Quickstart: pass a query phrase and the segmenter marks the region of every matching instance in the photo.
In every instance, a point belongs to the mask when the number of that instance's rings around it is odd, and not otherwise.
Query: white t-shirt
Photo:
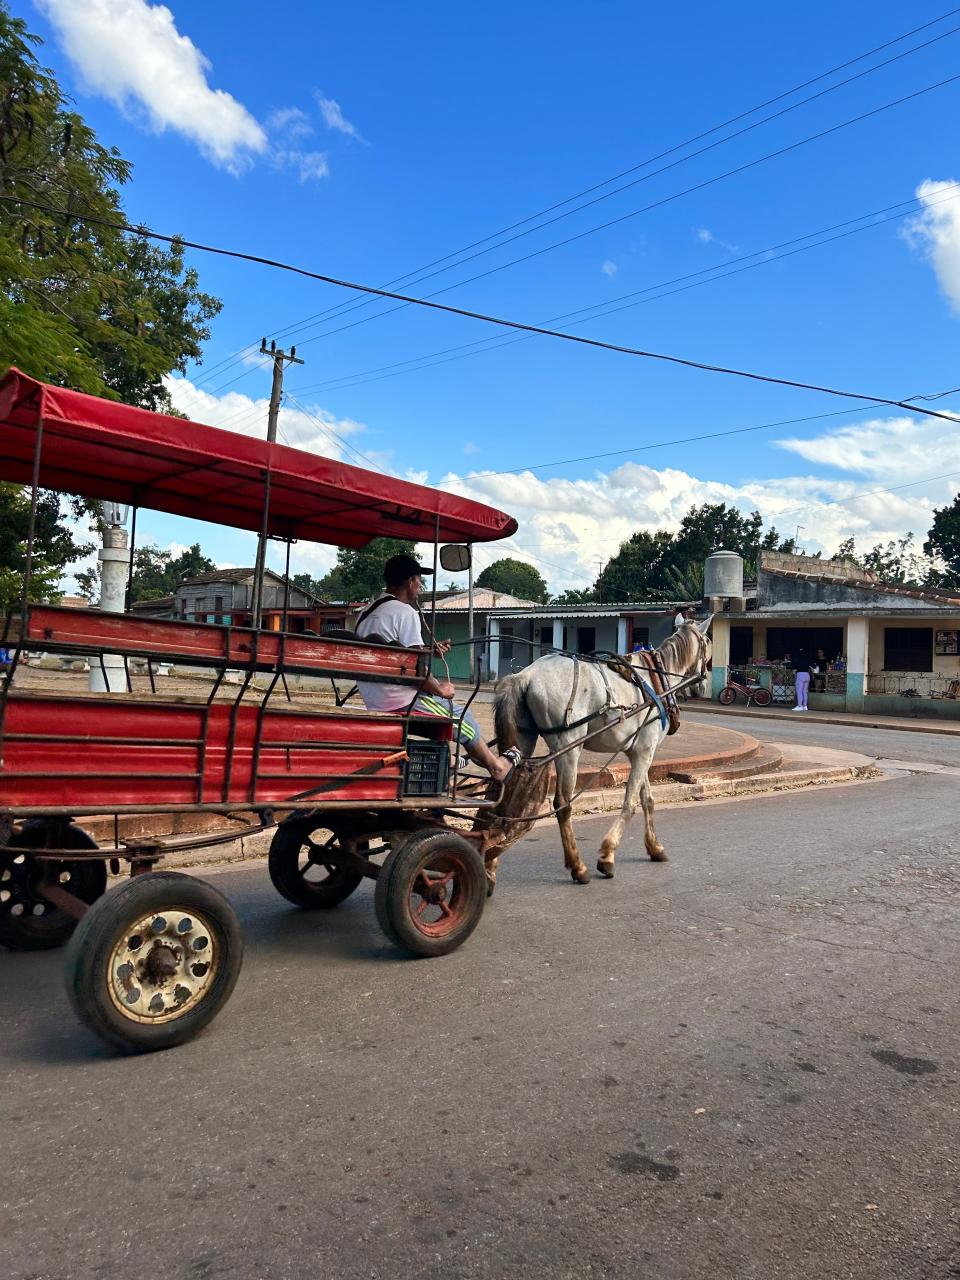
[[[375,608],[368,616],[363,617],[355,629],[359,639],[374,632],[405,647],[418,648],[424,646],[419,613],[411,606],[392,597]],[[358,688],[367,709],[379,711],[393,711],[406,709],[414,697],[415,689],[409,686],[358,681]]]

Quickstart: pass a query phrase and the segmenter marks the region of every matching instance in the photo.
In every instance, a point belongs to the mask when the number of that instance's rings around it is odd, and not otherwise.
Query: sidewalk
[[[853,727],[960,736],[960,719],[956,723],[923,717],[873,715],[862,713],[823,711],[812,710],[806,713],[796,713],[784,705],[765,708],[738,706],[725,707],[714,701],[691,699],[682,704],[682,714],[709,714],[756,720],[781,720],[805,723],[836,724]]]

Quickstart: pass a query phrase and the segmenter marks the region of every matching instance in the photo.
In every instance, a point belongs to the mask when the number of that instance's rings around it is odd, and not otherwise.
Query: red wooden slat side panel
[[[223,796],[228,766],[232,704],[214,704],[210,709],[206,751],[202,756],[199,742],[203,727],[203,709],[198,706],[104,698],[38,699],[12,693],[7,707],[6,732],[0,781],[0,805],[62,806],[192,804],[198,800],[197,777],[203,758],[203,802],[248,803],[259,708],[241,705],[237,713],[229,791]],[[323,775],[352,774],[402,749],[404,727],[398,719],[266,710],[254,803],[282,801],[332,780]],[[334,782],[326,798],[366,801],[398,799],[402,761],[372,773]],[[23,741],[21,734],[46,735],[42,741]],[[124,740],[108,744],[98,740],[106,737]],[[82,735],[82,743],[64,739]]]
[[[338,640],[289,635],[282,637],[279,633],[181,621],[140,618],[92,610],[47,606],[31,606],[27,629],[27,643],[39,646],[50,643],[120,653],[127,652],[148,653],[160,659],[206,660],[244,666],[253,660],[255,645],[258,664],[275,666],[281,662],[281,643],[283,639],[283,665],[318,671],[332,670],[356,674],[415,679],[425,659],[417,651]]]

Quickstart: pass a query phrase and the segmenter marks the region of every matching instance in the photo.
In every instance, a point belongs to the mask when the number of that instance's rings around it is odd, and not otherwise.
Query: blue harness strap
[[[645,698],[651,702],[657,709],[660,719],[662,728],[667,729],[669,722],[669,718],[663,701],[656,693],[651,685],[647,684],[637,671],[635,677],[636,681]]]

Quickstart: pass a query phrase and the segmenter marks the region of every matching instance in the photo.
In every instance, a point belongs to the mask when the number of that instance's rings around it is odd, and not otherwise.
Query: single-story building
[[[135,602],[132,611],[147,616],[250,627],[255,568],[220,569],[183,579],[178,583],[173,595],[160,600]],[[347,627],[361,606],[352,602],[331,602],[325,601],[291,582],[287,602],[287,630],[291,632],[316,632]],[[280,630],[283,619],[286,580],[282,575],[266,568],[261,603],[263,629]]]
[[[519,670],[543,654],[557,649],[584,654],[600,651],[626,654],[639,644],[657,646],[672,632],[677,610],[693,607],[690,601],[675,602],[562,605],[534,605],[524,610],[498,609],[489,612],[487,624],[490,678],[495,679]]]
[[[755,599],[717,614],[713,624],[713,696],[717,695],[733,670],[770,687],[776,701],[793,705],[793,660],[801,648],[821,669],[811,680],[809,707],[886,714],[910,714],[960,719],[960,594],[885,584],[853,562],[765,552],[761,555]]]
[[[453,646],[445,658],[452,679],[471,679],[471,649],[477,653],[480,663],[482,677],[488,675],[487,646],[480,644],[471,646],[465,643],[470,637],[469,608],[469,591],[442,591],[436,595],[436,636],[438,640],[450,640]],[[491,611],[504,609],[524,613],[537,608],[534,602],[515,597],[507,593],[478,587],[473,590],[473,637],[486,636]],[[429,620],[432,608],[432,597],[426,596],[420,598],[423,615]],[[434,663],[438,675],[444,675],[443,665]]]

